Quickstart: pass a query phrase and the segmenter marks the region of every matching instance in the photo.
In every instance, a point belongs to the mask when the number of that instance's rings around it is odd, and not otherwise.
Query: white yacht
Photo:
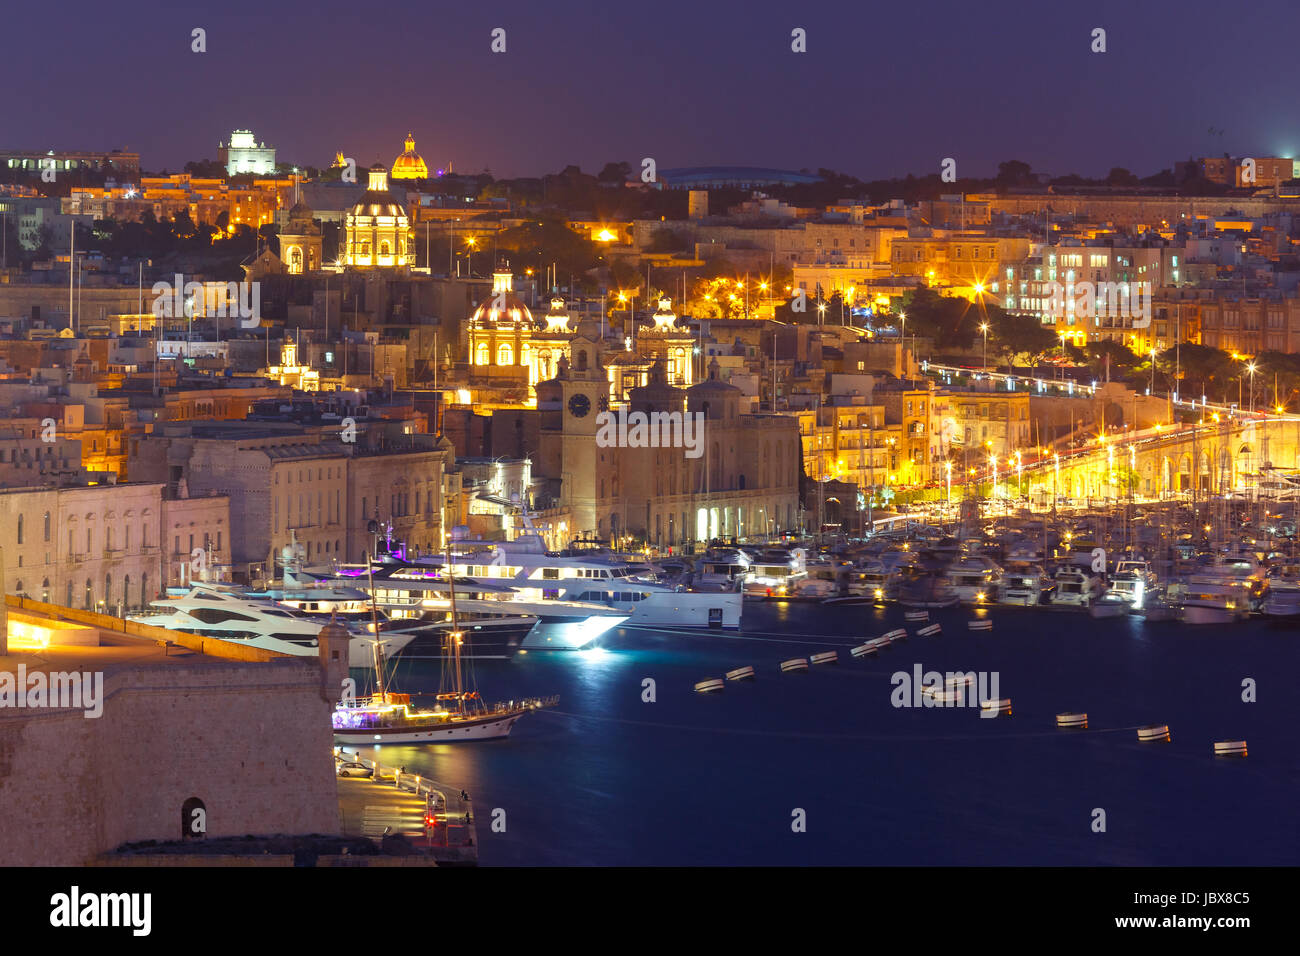
[[[517,647],[525,649],[576,650],[590,646],[607,632],[626,621],[630,615],[600,603],[559,600],[531,600],[507,584],[464,578],[455,579],[456,603],[463,626],[482,630],[495,621],[529,622],[531,626],[517,637]],[[346,569],[340,572],[346,581],[373,594],[376,605],[399,625],[448,621],[451,605],[448,582],[440,569],[427,564],[390,562],[375,566],[368,575],[364,569]]]
[[[1010,605],[1035,606],[1041,604],[1042,596],[1051,586],[1051,580],[1038,564],[1011,565],[1004,570],[997,596],[998,603]]]
[[[1228,623],[1244,618],[1262,592],[1262,569],[1252,554],[1243,554],[1221,556],[1212,566],[1200,569],[1188,576],[1183,602],[1183,622],[1191,624],[1219,624]]]
[[[196,583],[187,588],[169,589],[175,595],[153,601],[150,606],[158,610],[128,615],[129,619],[146,624],[298,656],[317,656],[317,634],[324,625],[324,619],[279,604],[263,595],[235,585]],[[373,634],[353,625],[349,651],[349,667],[366,667],[373,658]],[[413,634],[380,631],[385,656],[392,657],[412,641]]]
[[[743,592],[745,596],[754,599],[778,599],[792,593],[795,585],[808,576],[804,549],[796,548],[788,552],[774,551],[764,552],[757,557],[743,580]]]
[[[1284,625],[1300,625],[1300,568],[1291,562],[1269,568],[1267,579],[1268,586],[1267,598],[1261,610],[1271,624]]]
[[[1053,580],[1055,586],[1051,596],[1051,604],[1056,605],[1087,607],[1103,593],[1104,585],[1100,577],[1094,576],[1089,570],[1069,565],[1063,565],[1055,574]]]
[[[696,590],[659,581],[650,566],[625,560],[608,552],[593,550],[547,551],[542,537],[530,530],[512,542],[458,542],[450,557],[452,575],[469,579],[468,589],[481,584],[510,586],[522,600],[547,603],[555,601],[595,604],[626,614],[626,625],[674,628],[739,628],[741,619],[742,595],[736,591]],[[422,558],[417,563],[444,567],[444,558]]]
[[[1147,595],[1154,591],[1157,585],[1157,577],[1146,560],[1127,559],[1117,562],[1115,570],[1111,576],[1107,594],[1113,594],[1127,601],[1132,610],[1141,611],[1144,607]]]
[[[948,575],[954,592],[960,601],[966,603],[989,603],[995,600],[998,586],[1002,577],[1002,568],[991,559],[985,556],[972,553],[952,563],[948,569]]]

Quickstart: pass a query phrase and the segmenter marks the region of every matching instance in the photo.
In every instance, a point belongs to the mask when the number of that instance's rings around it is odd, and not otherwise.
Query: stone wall
[[[209,837],[270,834],[339,833],[340,823],[331,747],[330,704],[321,698],[318,661],[284,659],[254,664],[200,662],[113,668],[105,672],[103,716],[87,720],[80,711],[3,711],[0,720],[0,865],[82,865],[126,842],[180,838],[183,802],[196,796],[205,804]]]

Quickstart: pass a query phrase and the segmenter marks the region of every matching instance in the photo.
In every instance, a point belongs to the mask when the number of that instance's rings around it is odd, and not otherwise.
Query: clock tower
[[[538,408],[541,415],[539,473],[561,477],[560,499],[571,511],[570,527],[575,534],[602,532],[598,505],[601,495],[601,479],[605,476],[606,494],[615,465],[617,449],[597,447],[596,436],[602,413],[608,411],[608,381],[599,367],[583,371],[574,370],[561,358],[557,377],[536,386]]]

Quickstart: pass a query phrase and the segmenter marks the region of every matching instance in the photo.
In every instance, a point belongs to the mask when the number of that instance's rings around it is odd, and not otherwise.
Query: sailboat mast
[[[452,565],[449,546],[445,552],[451,616],[452,616],[452,630],[449,636],[452,643],[452,657],[454,665],[454,670],[456,699],[463,703],[463,691],[461,669],[461,640],[462,636],[459,630],[455,599],[454,578],[454,569]]]
[[[381,700],[387,704],[387,699],[384,681],[382,658],[375,600],[375,593],[373,581],[373,565],[372,556],[367,552],[366,556],[372,621],[372,631],[374,635],[374,652],[377,687]]]

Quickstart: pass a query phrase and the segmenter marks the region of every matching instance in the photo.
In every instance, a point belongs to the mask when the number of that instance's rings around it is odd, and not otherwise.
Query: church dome
[[[534,328],[535,324],[530,309],[512,290],[513,275],[507,270],[499,270],[493,273],[493,293],[477,307],[471,317],[471,326],[479,328]]]
[[[425,161],[415,150],[415,146],[412,134],[408,133],[404,143],[404,152],[393,161],[391,175],[391,179],[428,179],[428,171]]]
[[[392,217],[406,217],[406,211],[394,195],[389,191],[387,181],[389,171],[381,164],[377,164],[369,168],[368,188],[351,210],[351,216]]]

